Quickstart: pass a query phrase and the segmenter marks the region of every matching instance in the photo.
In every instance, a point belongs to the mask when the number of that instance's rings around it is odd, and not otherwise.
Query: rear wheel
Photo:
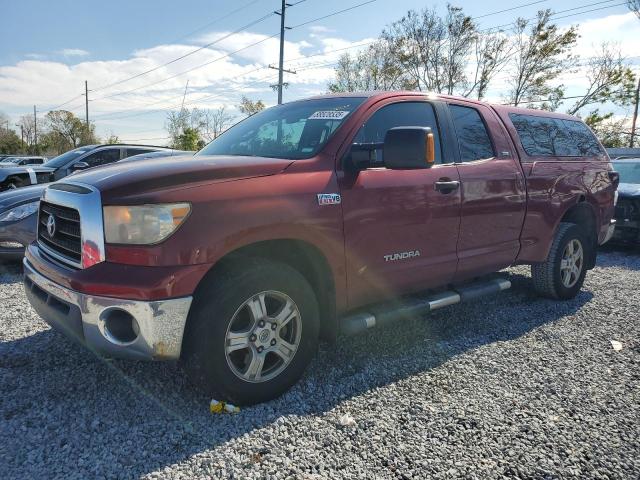
[[[318,307],[312,288],[301,274],[287,265],[261,260],[246,263],[232,271],[222,272],[200,290],[189,318],[185,338],[184,364],[191,381],[217,399],[241,405],[263,402],[279,396],[297,382],[317,349],[319,326]]]
[[[587,270],[585,261],[593,255],[591,243],[581,227],[571,223],[561,223],[558,229],[546,261],[532,265],[531,269],[535,290],[540,294],[549,298],[562,299],[570,299],[575,297],[582,287]]]

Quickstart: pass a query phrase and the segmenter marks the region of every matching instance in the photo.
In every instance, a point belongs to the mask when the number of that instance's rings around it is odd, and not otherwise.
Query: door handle
[[[449,193],[458,189],[460,185],[459,181],[441,180],[434,183],[435,189],[436,190],[444,194]]]

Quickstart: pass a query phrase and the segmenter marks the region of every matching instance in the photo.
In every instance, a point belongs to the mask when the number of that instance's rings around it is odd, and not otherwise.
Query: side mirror
[[[383,158],[385,166],[390,169],[418,169],[429,168],[435,163],[435,141],[431,128],[427,127],[397,127],[389,130],[386,134],[383,147]]]
[[[71,170],[75,172],[89,168],[89,164],[85,162],[80,161],[78,162],[77,162],[71,166]]]

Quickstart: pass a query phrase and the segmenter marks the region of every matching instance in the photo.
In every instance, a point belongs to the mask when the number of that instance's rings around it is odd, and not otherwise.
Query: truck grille
[[[626,198],[619,198],[618,203],[615,210],[615,218],[619,220],[634,220],[640,217],[640,208],[636,205],[634,201]]]
[[[45,251],[53,254],[59,259],[75,265],[81,264],[81,240],[80,217],[79,212],[75,209],[41,201],[38,216],[38,240],[39,244],[45,247]]]

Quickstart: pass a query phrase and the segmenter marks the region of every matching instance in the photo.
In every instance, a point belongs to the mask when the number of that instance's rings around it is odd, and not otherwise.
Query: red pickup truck
[[[596,248],[612,236],[615,191],[618,179],[602,146],[582,121],[567,115],[487,104],[465,99],[409,91],[322,96],[270,108],[237,124],[193,157],[151,160],[140,164],[115,164],[49,185],[40,203],[38,239],[28,247],[24,261],[26,294],[34,308],[46,321],[102,355],[140,359],[181,359],[190,378],[217,398],[243,404],[265,401],[283,393],[297,381],[313,356],[320,338],[332,339],[340,332],[353,333],[508,288],[508,279],[488,275],[514,264],[531,264],[534,288],[542,295],[560,300],[575,297],[596,259]]]

